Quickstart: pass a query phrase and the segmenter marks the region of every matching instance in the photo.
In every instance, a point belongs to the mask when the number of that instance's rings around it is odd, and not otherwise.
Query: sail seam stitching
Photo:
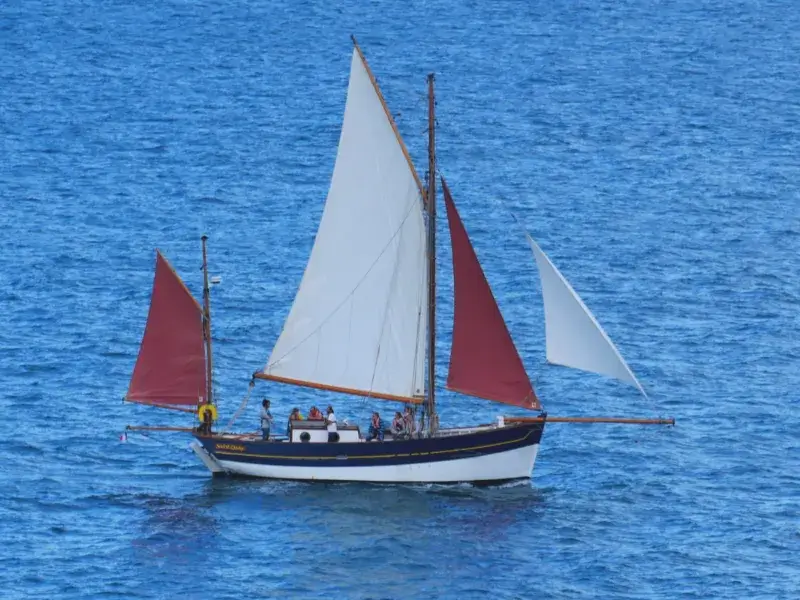
[[[416,205],[418,205],[419,200],[415,197],[400,224],[387,243],[353,288],[343,299],[320,323],[316,328],[289,350],[276,360],[268,364],[265,370],[269,370],[300,347],[313,336],[318,333],[325,324],[336,314],[361,286],[386,252],[393,244],[395,239],[401,231]]]

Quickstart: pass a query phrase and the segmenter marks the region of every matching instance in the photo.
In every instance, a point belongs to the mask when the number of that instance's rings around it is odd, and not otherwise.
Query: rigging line
[[[373,390],[375,377],[377,370],[377,366],[381,356],[382,342],[384,334],[385,336],[391,294],[386,299],[383,311],[382,325],[376,354],[370,383],[369,392]],[[397,251],[395,255],[394,267],[392,271],[392,277],[389,287],[390,291],[394,290],[396,286],[398,269],[400,258]],[[371,398],[371,395],[366,397]],[[402,240],[402,234],[400,239]],[[351,311],[352,313],[352,304]]]
[[[423,380],[423,389],[424,387],[424,377],[425,347],[427,327],[431,325],[427,325],[427,313],[424,306],[425,302],[424,297],[424,291],[428,285],[423,285],[421,289],[423,296],[418,301],[420,307],[417,313],[417,347],[415,351],[413,373],[413,380],[416,384],[418,375],[418,371],[420,356],[420,341],[422,341],[422,360],[423,366],[421,375],[419,375]],[[414,395],[423,392],[415,389]],[[423,318],[425,321],[425,325],[423,325]]]
[[[411,108],[412,114],[417,114],[417,110],[422,103],[427,101],[427,93],[418,93],[417,96],[417,100]],[[424,132],[427,132],[427,122],[425,125]],[[427,121],[427,118],[424,120]]]
[[[541,379],[544,371],[543,367],[547,366],[547,359],[539,360],[534,371],[536,374],[534,378],[531,382],[531,386],[535,386]]]
[[[187,449],[187,446],[183,444],[179,445],[174,443],[168,443],[164,441],[151,436],[141,431],[134,431],[136,430],[128,432],[128,431],[125,432],[126,436],[130,433],[137,434],[157,444],[164,446],[168,446],[177,449]]]
[[[353,295],[359,288],[389,248],[392,246],[395,239],[401,231],[412,212],[421,200],[419,195],[416,195],[400,224],[387,243],[367,270],[351,291],[342,300],[322,321],[319,325],[293,347],[280,357],[271,363],[267,363],[266,370],[275,365],[292,353],[320,330],[339,310]]]
[[[250,397],[255,385],[255,383],[252,378],[248,386],[248,390],[239,407],[226,425],[222,430],[221,433],[227,433],[234,423],[242,413],[248,404]]]

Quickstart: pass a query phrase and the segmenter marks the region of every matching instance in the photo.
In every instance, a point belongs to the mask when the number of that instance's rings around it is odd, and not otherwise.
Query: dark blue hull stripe
[[[379,442],[335,443],[302,443],[251,441],[242,441],[210,436],[196,436],[208,452],[218,460],[245,463],[280,466],[293,466],[308,465],[337,467],[374,466],[426,463],[470,458],[498,453],[539,444],[545,424],[536,423],[437,438]]]

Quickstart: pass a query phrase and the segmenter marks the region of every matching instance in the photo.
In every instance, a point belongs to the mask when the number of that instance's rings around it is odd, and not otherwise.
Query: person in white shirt
[[[334,411],[333,407],[329,405],[326,412],[325,422],[327,427],[328,435],[328,441],[338,441],[337,424],[337,420]]]

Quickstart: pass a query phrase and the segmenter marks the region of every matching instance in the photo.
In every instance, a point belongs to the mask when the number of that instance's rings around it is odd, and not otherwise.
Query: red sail
[[[206,381],[202,313],[202,309],[165,258],[157,251],[155,276],[148,318],[137,361],[135,365],[126,400],[142,403],[169,406],[198,404],[198,398],[206,399]]]
[[[455,289],[454,310],[454,326],[447,388],[466,394],[490,400],[532,409],[539,409],[540,405],[529,378],[492,293],[446,184],[442,178],[442,184],[451,237]]]

